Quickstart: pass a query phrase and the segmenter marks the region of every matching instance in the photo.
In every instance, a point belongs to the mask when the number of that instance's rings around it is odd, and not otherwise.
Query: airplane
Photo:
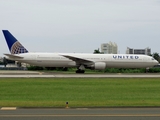
[[[100,70],[104,70],[107,68],[148,68],[153,67],[153,66],[158,64],[158,61],[156,60],[152,57],[147,55],[125,54],[97,54],[77,53],[43,53],[35,52],[37,53],[31,52],[29,52],[13,35],[7,30],[2,30],[3,33],[7,43],[9,49],[11,54],[3,54],[7,56],[7,60],[8,59],[20,62],[21,63],[27,63],[31,65],[46,67],[77,67],[76,73],[84,73],[87,68],[91,69]]]

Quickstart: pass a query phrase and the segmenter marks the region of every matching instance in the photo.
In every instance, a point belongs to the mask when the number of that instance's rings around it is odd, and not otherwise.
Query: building
[[[118,48],[116,43],[108,42],[110,43],[105,43],[101,44],[101,52],[105,54],[117,54]]]
[[[126,54],[139,54],[150,55],[151,53],[151,49],[148,47],[144,49],[136,49],[127,47]]]

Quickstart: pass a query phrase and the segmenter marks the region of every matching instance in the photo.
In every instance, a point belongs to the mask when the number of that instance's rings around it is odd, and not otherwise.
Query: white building
[[[144,49],[136,49],[127,47],[126,54],[139,54],[150,55],[151,53],[151,49],[148,47]]]
[[[105,54],[117,54],[118,48],[118,47],[116,43],[108,42],[110,43],[105,43],[101,44],[101,52]]]

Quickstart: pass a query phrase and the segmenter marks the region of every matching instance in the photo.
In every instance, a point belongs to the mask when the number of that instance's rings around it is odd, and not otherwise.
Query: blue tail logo
[[[22,46],[20,42],[7,30],[2,30],[7,43],[9,49],[11,53],[11,54],[15,54],[28,53],[28,50]]]

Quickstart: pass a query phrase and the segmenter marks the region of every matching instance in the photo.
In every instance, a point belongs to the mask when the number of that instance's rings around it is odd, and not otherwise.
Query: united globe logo
[[[18,54],[23,53],[27,53],[28,52],[18,41],[14,43],[11,48],[11,54]]]

